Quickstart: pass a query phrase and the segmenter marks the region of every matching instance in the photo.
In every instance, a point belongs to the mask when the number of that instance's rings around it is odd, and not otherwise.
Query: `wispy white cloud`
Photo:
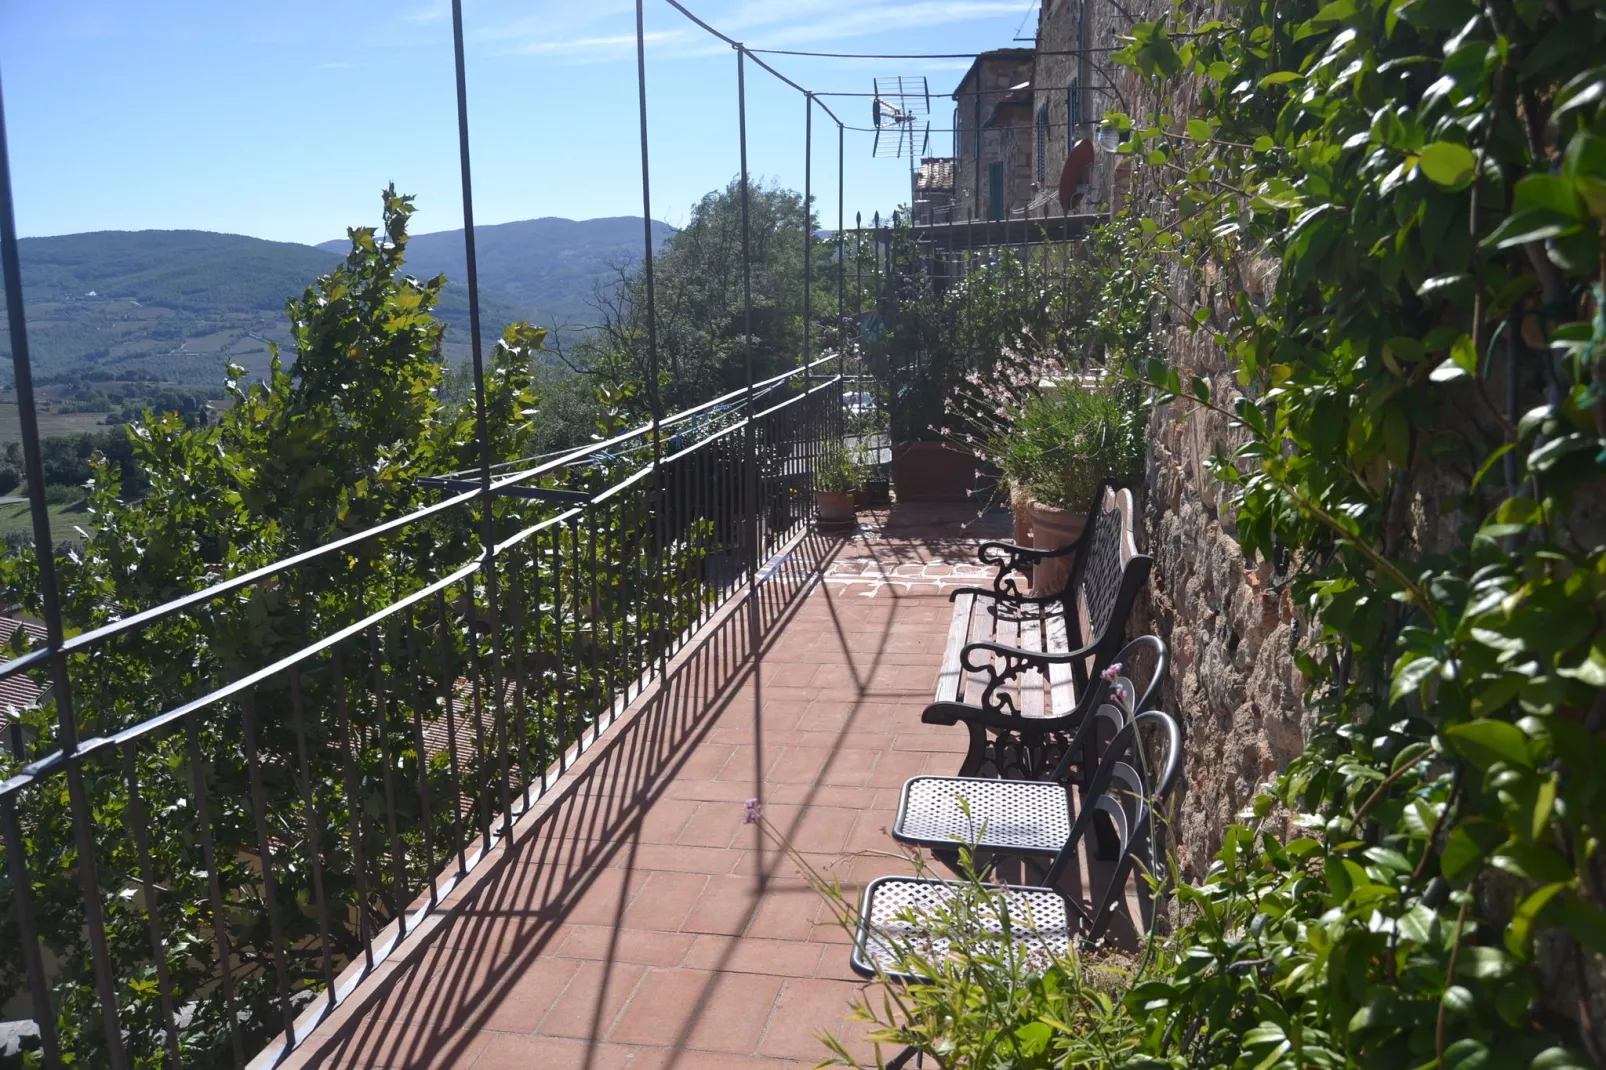
[[[870,36],[888,35],[888,46],[877,51],[905,52],[890,35],[896,31],[934,29],[955,24],[1020,14],[1021,0],[920,0],[916,2],[880,3],[845,0],[804,0],[786,5],[747,2],[732,15],[729,32],[743,34],[754,47],[785,47],[803,44],[816,44]]]
[[[687,6],[717,29],[756,48],[816,47],[825,50],[865,50],[864,38],[882,37],[875,51],[896,52],[921,50],[899,46],[900,37],[910,31],[938,30],[963,23],[1017,19],[1026,6],[1021,0],[745,0],[700,0]],[[493,21],[474,35],[508,53],[561,56],[569,63],[607,62],[623,58],[634,46],[634,0],[593,0],[585,4],[550,2],[531,15],[526,8],[516,17]],[[686,22],[683,29],[651,32],[647,38],[658,58],[690,58],[725,51],[725,45]],[[951,69],[951,62],[934,69]]]
[[[423,7],[404,14],[403,18],[408,21],[415,22],[426,22],[442,20],[448,17],[451,11],[450,0],[431,0]]]
[[[509,50],[516,53],[538,54],[547,53],[596,53],[598,58],[611,58],[612,54],[634,50],[637,37],[632,33],[618,35],[582,37],[564,40],[539,40],[520,44]],[[645,34],[645,41],[649,44],[663,44],[685,39],[688,35],[683,31],[663,31]]]

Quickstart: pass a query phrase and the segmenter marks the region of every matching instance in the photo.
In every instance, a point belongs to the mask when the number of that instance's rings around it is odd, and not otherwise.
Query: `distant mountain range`
[[[257,372],[267,366],[269,341],[289,357],[284,302],[335,266],[349,246],[345,238],[311,246],[201,231],[109,231],[21,240],[22,273],[33,365],[38,378],[154,379],[207,386],[219,383],[225,357]],[[580,221],[550,218],[476,227],[482,327],[487,339],[498,336],[503,325],[518,319],[576,328],[590,321],[589,299],[598,285],[611,285],[615,266],[639,260],[643,237],[641,217],[614,217]],[[412,236],[408,267],[421,278],[444,272],[449,281],[437,311],[447,323],[448,353],[457,358],[467,351],[467,301],[461,229]],[[10,340],[0,331],[0,381],[9,381]],[[660,246],[674,228],[654,222],[654,239]]]

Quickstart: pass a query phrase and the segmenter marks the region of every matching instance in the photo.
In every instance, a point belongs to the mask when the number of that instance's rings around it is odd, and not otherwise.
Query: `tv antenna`
[[[873,156],[884,158],[908,157],[913,161],[929,153],[930,96],[926,78],[922,76],[875,77],[872,103],[875,138]]]

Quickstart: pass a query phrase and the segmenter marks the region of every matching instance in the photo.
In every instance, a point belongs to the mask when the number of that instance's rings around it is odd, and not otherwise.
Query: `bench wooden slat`
[[[968,640],[974,606],[980,599],[974,594],[961,594],[956,599],[935,692],[935,700],[939,702],[954,701],[963,701],[963,691],[961,653]]]
[[[1050,665],[1049,674],[1049,703],[1051,711],[1057,716],[1073,709],[1076,701],[1074,682],[1071,666],[1067,662]],[[1049,651],[1066,651],[1071,649],[1066,633],[1066,621],[1063,612],[1055,611],[1045,614],[1044,624]]]
[[[970,642],[975,643],[1005,643],[1004,633],[1001,629],[1005,622],[999,619],[999,604],[991,599],[977,598],[975,612],[970,620]],[[965,702],[981,705],[981,696],[988,686],[988,672],[965,674]],[[996,664],[996,657],[989,657],[988,664]]]
[[[1041,718],[1044,714],[1044,700],[1043,675],[1037,669],[1030,669],[1020,677],[1020,706],[1023,716]],[[1040,653],[1044,650],[1043,642],[1041,612],[1039,607],[1033,606],[1020,628],[1020,648]]]

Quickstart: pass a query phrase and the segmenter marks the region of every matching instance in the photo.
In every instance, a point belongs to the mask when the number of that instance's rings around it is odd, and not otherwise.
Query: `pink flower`
[[[1107,681],[1113,680],[1121,675],[1124,666],[1120,663],[1114,663],[1100,674],[1102,678]]]
[[[758,798],[750,798],[745,801],[744,806],[745,811],[743,820],[743,824],[755,824],[762,818],[762,809]]]

